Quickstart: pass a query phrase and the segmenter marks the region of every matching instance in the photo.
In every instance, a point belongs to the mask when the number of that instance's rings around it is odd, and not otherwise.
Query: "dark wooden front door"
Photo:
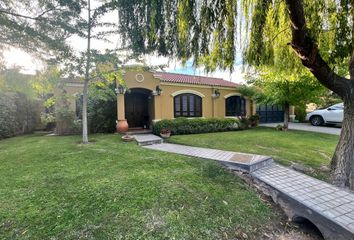
[[[143,93],[129,93],[125,94],[125,115],[130,129],[131,128],[140,128],[147,127],[149,122],[148,105],[148,95],[147,95]]]

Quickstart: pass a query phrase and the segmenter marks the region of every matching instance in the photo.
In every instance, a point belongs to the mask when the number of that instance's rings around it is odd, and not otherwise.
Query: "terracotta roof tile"
[[[200,85],[217,86],[222,87],[235,87],[239,86],[238,84],[218,78],[211,77],[197,76],[192,75],[182,74],[163,72],[156,72],[155,74],[154,72],[154,77],[159,78],[159,79],[164,82],[179,83],[189,84]]]

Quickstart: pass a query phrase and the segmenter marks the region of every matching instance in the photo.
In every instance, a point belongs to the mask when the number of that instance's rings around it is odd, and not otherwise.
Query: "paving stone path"
[[[335,228],[337,224],[349,233],[341,237],[331,235],[330,240],[334,237],[338,239],[354,239],[354,196],[353,192],[347,191],[336,187],[332,185],[308,176],[277,164],[270,165],[251,173],[253,177],[263,182],[284,195],[295,203],[300,204],[302,209],[293,209],[294,211],[293,215],[303,215],[300,217],[305,217],[315,223],[319,228]],[[299,210],[306,213],[295,213]],[[323,226],[318,226],[319,223]]]
[[[289,217],[292,219],[304,218],[309,220],[316,225],[321,232],[325,239],[347,240],[354,240],[354,193],[341,189],[329,184],[293,170],[274,163],[271,158],[265,156],[237,153],[235,152],[204,148],[186,146],[177,144],[163,143],[143,146],[146,148],[174,153],[219,161],[231,168],[241,169],[249,172],[253,179],[267,186],[267,192],[271,192],[270,194],[275,202],[284,204],[283,208]]]
[[[206,148],[194,147],[176,144],[162,143],[163,144],[146,145],[145,148],[157,150],[179,154],[196,157],[207,159],[215,160],[221,162],[226,165],[230,168],[239,170],[243,170],[248,172],[252,172],[267,165],[272,163],[274,161],[271,157],[259,155],[240,153],[236,152],[219,150]]]

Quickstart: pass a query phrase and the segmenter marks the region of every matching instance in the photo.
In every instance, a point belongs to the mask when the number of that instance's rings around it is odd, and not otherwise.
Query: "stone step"
[[[139,146],[144,146],[157,144],[161,144],[163,143],[163,139],[162,138],[152,134],[140,134],[136,135],[133,135],[133,136],[137,142]]]

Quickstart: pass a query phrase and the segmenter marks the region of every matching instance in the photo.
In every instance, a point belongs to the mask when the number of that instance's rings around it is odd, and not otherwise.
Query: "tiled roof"
[[[212,86],[225,87],[235,87],[239,86],[238,84],[218,78],[199,76],[172,73],[164,72],[156,72],[155,74],[154,72],[154,77],[158,78],[162,81],[164,82],[179,83],[185,84],[204,85]]]

